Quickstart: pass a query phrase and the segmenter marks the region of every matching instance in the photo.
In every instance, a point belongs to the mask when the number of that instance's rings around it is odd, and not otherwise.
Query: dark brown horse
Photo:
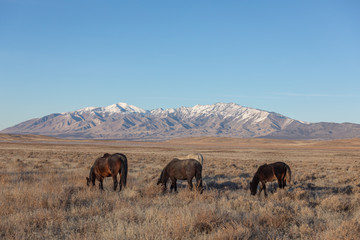
[[[259,167],[252,180],[250,184],[251,195],[255,195],[257,191],[257,187],[260,181],[261,183],[260,189],[259,196],[261,192],[263,189],[264,191],[265,197],[267,196],[266,187],[266,182],[278,181],[278,184],[280,188],[284,188],[287,182],[288,184],[291,180],[291,172],[290,167],[286,164],[282,162],[274,162],[276,163],[269,164],[265,164]]]
[[[119,187],[119,191],[121,191],[122,187],[126,187],[127,176],[128,168],[127,159],[125,155],[120,153],[110,154],[106,153],[101,157],[97,158],[91,168],[89,175],[90,176],[86,178],[88,187],[91,181],[94,186],[95,184],[95,180],[99,180],[99,188],[103,190],[103,178],[112,176],[113,180],[114,186],[114,191],[116,190],[118,183],[117,178],[117,174],[121,175],[120,176]]]
[[[162,171],[159,179],[157,183],[159,186],[160,182],[163,186],[163,191],[166,192],[166,185],[169,178],[171,179],[171,183],[170,192],[172,192],[173,188],[176,192],[177,190],[176,180],[187,180],[190,190],[194,189],[193,188],[192,180],[195,176],[196,180],[196,189],[201,193],[203,192],[202,181],[202,166],[197,160],[193,159],[180,160],[176,158],[167,164],[165,168]]]

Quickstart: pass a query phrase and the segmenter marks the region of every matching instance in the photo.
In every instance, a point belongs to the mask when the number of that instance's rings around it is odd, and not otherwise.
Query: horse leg
[[[171,179],[170,192],[171,193],[174,188],[174,181],[172,177]]]
[[[280,189],[284,188],[283,187],[283,180],[280,178],[276,179],[278,180],[278,184]]]
[[[266,183],[265,182],[261,182],[261,185],[259,194],[260,196],[261,191],[264,190],[264,194],[266,198],[267,196],[266,187]]]
[[[176,180],[176,179],[172,177],[171,180],[170,192],[172,192],[173,188],[175,192],[177,191]]]
[[[99,185],[99,189],[104,190],[103,185],[103,178],[102,178],[98,181],[100,182]]]
[[[278,183],[278,186],[280,189],[284,187],[281,186],[283,185],[282,182],[282,178],[281,174],[277,173],[278,174],[275,174],[276,179]]]
[[[284,179],[280,179],[279,182],[279,184],[280,188],[284,188],[286,184],[285,185]]]
[[[114,189],[115,192],[118,184],[117,179],[117,175],[115,175],[117,174],[113,175],[112,179],[113,177]],[[120,184],[120,188],[121,190],[121,186]]]
[[[165,193],[167,188],[167,184],[166,181],[163,185],[163,189],[162,192]]]
[[[190,191],[191,190],[193,190],[192,178],[188,178],[188,183]]]
[[[264,188],[263,186],[265,197],[267,197],[268,196],[266,190],[266,184],[264,184]]]
[[[122,176],[120,172],[119,173],[119,183],[118,181],[119,185],[119,193],[122,189],[122,184],[121,180]],[[117,178],[117,177],[116,176],[116,178]]]
[[[263,189],[263,184],[261,183],[259,191],[259,197],[261,193],[261,192]]]
[[[201,194],[203,191],[202,183],[202,179],[201,175],[198,174],[196,177],[196,187],[197,189]]]
[[[283,188],[286,186],[286,172],[282,178],[282,182]]]
[[[177,192],[176,178],[172,179],[171,180],[171,184],[175,192]]]
[[[202,185],[202,179],[201,179],[197,181],[197,191],[201,192],[199,193],[202,194],[204,189]]]

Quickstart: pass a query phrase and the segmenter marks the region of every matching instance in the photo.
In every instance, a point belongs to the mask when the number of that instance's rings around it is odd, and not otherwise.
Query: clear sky
[[[279,113],[298,120],[313,122],[360,122],[360,1],[338,0],[261,1],[239,0],[234,1],[188,0],[139,1],[135,0],[122,1],[68,0],[55,1],[43,0],[0,0],[0,108],[1,112],[0,129],[12,126],[28,119],[40,117],[53,113],[71,111],[90,106],[107,106],[121,101],[146,109],[165,108],[224,102],[232,102],[245,106]]]

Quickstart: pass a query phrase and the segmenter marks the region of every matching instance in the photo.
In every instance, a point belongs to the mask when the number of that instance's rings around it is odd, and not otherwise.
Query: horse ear
[[[89,181],[89,179],[90,178],[86,177],[86,180]]]

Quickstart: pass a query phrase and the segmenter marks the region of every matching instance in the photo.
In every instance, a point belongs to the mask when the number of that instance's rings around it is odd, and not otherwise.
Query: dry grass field
[[[329,141],[294,141],[259,139],[203,138],[180,139],[159,143],[108,141],[69,141],[37,136],[20,136],[0,135],[0,239],[359,239],[360,233],[360,139]],[[203,194],[188,190],[186,181],[178,181],[178,193],[161,194],[161,186],[157,186],[156,182],[163,167],[175,156],[185,155],[199,151],[204,157],[203,181],[207,184]],[[105,191],[101,192],[97,187],[87,187],[85,179],[94,160],[106,152],[112,153],[119,152],[127,155],[129,164],[128,187],[120,193],[112,191],[112,178],[105,179],[104,184]],[[250,195],[249,184],[259,165],[283,160],[292,168],[292,183],[284,189],[276,189],[277,184],[268,184],[269,197]]]

